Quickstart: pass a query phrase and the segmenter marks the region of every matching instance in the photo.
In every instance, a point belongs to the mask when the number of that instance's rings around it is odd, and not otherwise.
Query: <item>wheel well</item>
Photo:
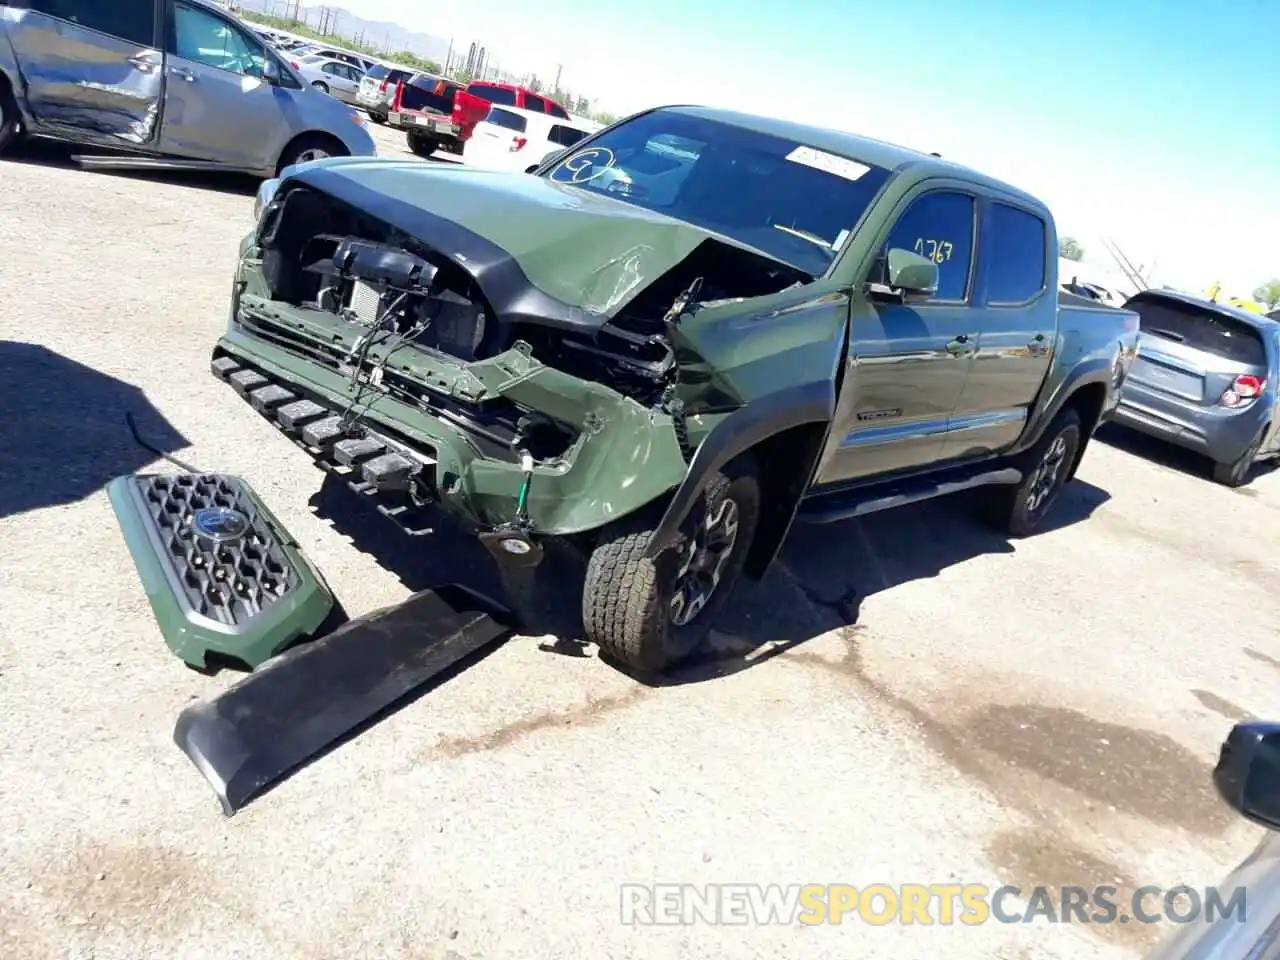
[[[345,143],[336,135],[322,131],[307,131],[294,136],[284,147],[279,154],[277,165],[277,174],[285,166],[284,160],[289,157],[301,143],[309,141],[318,142],[336,146],[338,152],[337,155],[344,156],[348,155],[349,151]]]
[[[17,106],[13,83],[6,72],[0,70],[0,99],[16,107]]]
[[[1068,476],[1073,477],[1081,461],[1090,438],[1099,421],[1107,397],[1108,389],[1107,384],[1098,382],[1082,385],[1068,397],[1065,406],[1075,409],[1080,420],[1081,428],[1081,440],[1075,458]]]
[[[816,422],[792,427],[766,438],[748,451],[756,460],[761,505],[759,521],[744,566],[744,573],[753,579],[760,579],[765,573],[782,544],[793,520],[796,507],[809,484],[826,432],[824,423]]]

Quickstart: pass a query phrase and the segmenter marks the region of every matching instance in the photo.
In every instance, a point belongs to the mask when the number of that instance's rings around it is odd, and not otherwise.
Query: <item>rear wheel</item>
[[[430,158],[439,147],[437,141],[430,137],[415,131],[409,131],[407,135],[407,141],[410,151],[416,155],[425,158]]]
[[[6,80],[0,76],[0,152],[4,151],[18,137],[20,130],[20,115],[12,93]]]
[[[682,527],[676,544],[653,559],[643,556],[659,519],[656,515],[622,524],[602,539],[588,560],[582,602],[583,625],[588,639],[598,644],[603,654],[640,673],[657,674],[685,661],[701,646],[738,579],[757,524],[761,497],[753,463],[745,458],[730,465],[710,480]]]
[[[386,124],[388,119],[388,114],[384,113],[370,111],[368,114],[372,122],[381,125]]]
[[[1072,406],[1061,411],[1038,442],[1019,459],[1024,478],[1015,486],[996,488],[988,491],[984,505],[984,517],[993,527],[1013,537],[1029,536],[1039,529],[1068,480],[1081,443],[1081,426],[1078,413]]]
[[[1213,478],[1217,483],[1234,488],[1245,486],[1249,481],[1251,472],[1261,446],[1265,431],[1265,426],[1236,461],[1228,463],[1215,462],[1213,468]]]

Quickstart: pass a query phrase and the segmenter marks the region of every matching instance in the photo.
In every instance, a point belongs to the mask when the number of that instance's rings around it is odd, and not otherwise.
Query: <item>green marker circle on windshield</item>
[[[615,164],[616,158],[611,149],[604,147],[588,147],[563,160],[552,173],[552,179],[561,183],[584,184],[602,175]],[[568,171],[569,175],[567,179],[560,175],[562,171]]]

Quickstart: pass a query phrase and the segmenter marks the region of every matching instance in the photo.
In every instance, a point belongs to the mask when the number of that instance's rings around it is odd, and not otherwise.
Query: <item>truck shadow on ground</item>
[[[1015,552],[1010,539],[986,526],[975,516],[976,491],[836,524],[795,527],[773,567],[759,584],[743,581],[716,622],[707,652],[667,678],[634,677],[648,686],[666,686],[706,681],[747,669],[835,628],[858,624],[861,603],[868,597],[907,582],[935,577],[947,568],[985,554]],[[396,576],[413,592],[454,581],[511,603],[495,562],[475,538],[445,521],[431,537],[411,538],[402,534],[336,480],[329,478],[310,502],[314,511]],[[582,559],[549,549],[550,575],[540,578],[539,589],[544,591],[537,626],[527,631],[540,637],[543,651],[571,656],[590,656],[592,648],[583,640],[581,620]],[[1040,535],[1078,523],[1110,498],[1107,492],[1078,478],[1065,489]]]
[[[94,494],[119,475],[135,472],[156,460],[189,446],[189,442],[154,408],[139,388],[76,362],[37,344],[0,341],[0,382],[4,383],[0,411],[0,426],[5,442],[0,445],[0,518],[42,508],[73,503]]]
[[[74,159],[75,155],[106,156],[106,152],[44,140],[32,140],[11,146],[0,159],[0,164],[11,163],[75,170],[86,176],[117,178],[138,182],[151,181],[216,192],[254,196],[261,181],[245,174],[154,169],[150,170],[92,170],[77,163]]]
[[[1113,448],[1156,464],[1202,479],[1208,483],[1212,483],[1212,462],[1205,456],[1112,423],[1099,428],[1095,435],[1095,439]],[[1269,460],[1256,463],[1250,477],[1255,481],[1280,468],[1280,460]],[[1253,495],[1253,491],[1248,485],[1235,491],[1247,495]]]

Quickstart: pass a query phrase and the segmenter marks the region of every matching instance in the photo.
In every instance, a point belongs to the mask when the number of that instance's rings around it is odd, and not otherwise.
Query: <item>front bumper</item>
[[[403,350],[420,357],[390,366],[413,367],[415,379],[445,391],[479,390],[501,370],[501,383],[492,393],[525,409],[543,414],[580,431],[571,446],[558,457],[537,462],[527,476],[515,451],[497,449],[465,426],[366,382],[353,385],[350,376],[280,345],[258,338],[233,321],[213,350],[214,373],[225,379],[244,373],[231,383],[242,397],[312,455],[322,467],[340,473],[365,493],[378,494],[376,478],[366,477],[368,464],[387,453],[396,453],[413,462],[433,502],[471,527],[485,532],[518,525],[533,535],[561,536],[594,530],[629,514],[669,492],[683,480],[686,466],[669,416],[644,407],[602,385],[569,376],[516,349],[471,365]],[[346,413],[354,402],[360,428],[376,442],[339,459],[336,436],[306,435],[306,426]],[[285,424],[281,412],[303,399],[318,405],[323,414]],[[517,508],[524,489],[525,513]]]
[[[1262,399],[1241,410],[1219,407],[1207,408],[1179,401],[1130,380],[1123,387],[1114,417],[1116,423],[1147,435],[1202,454],[1219,463],[1230,463],[1239,458],[1255,438],[1265,422],[1269,404]]]

